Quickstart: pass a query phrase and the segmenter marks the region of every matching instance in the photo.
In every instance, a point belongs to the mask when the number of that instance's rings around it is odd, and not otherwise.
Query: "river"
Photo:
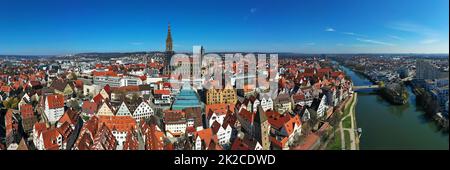
[[[360,150],[387,150],[396,149],[407,150],[411,149],[416,150],[449,150],[449,138],[448,133],[442,133],[433,121],[429,120],[415,103],[415,96],[412,91],[411,87],[408,87],[409,99],[408,104],[402,105],[393,105],[389,103],[381,97],[370,90],[366,90],[358,92],[358,101],[356,107],[356,120],[357,126],[363,130],[360,140]],[[351,70],[345,67],[341,67],[352,80],[355,86],[368,85],[372,84],[369,80],[362,75]]]

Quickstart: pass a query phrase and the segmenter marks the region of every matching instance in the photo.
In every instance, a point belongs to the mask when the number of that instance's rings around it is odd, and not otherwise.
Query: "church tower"
[[[173,43],[171,34],[171,30],[170,23],[168,25],[168,32],[166,40],[166,49],[165,53],[164,62],[163,74],[168,75],[171,73],[173,68],[170,65],[171,60],[173,55],[174,55],[173,47]]]
[[[172,53],[173,51],[173,44],[172,40],[171,31],[170,23],[169,22],[168,28],[168,32],[166,40],[166,52],[168,53]]]

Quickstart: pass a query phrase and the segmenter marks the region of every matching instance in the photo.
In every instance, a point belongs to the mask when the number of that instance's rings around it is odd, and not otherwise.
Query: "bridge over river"
[[[353,90],[355,91],[369,89],[377,89],[382,88],[378,85],[367,85],[363,86],[353,86]]]

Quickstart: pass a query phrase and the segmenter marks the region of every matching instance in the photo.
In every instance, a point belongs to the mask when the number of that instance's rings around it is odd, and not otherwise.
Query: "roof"
[[[267,111],[266,113],[268,120],[269,124],[271,124],[271,126],[276,128],[277,129],[281,129],[285,123],[289,121],[291,117],[290,114],[285,114],[281,115],[279,112],[273,111]]]
[[[211,128],[207,128],[209,129],[205,129],[198,131],[194,134],[195,138],[200,137],[201,140],[205,142],[205,146],[209,146],[211,142],[213,139],[213,132]]]
[[[60,79],[58,80],[54,80],[51,85],[50,87],[51,89],[55,89],[59,91],[64,91],[64,90],[68,84],[67,81]]]
[[[57,129],[50,129],[42,132],[42,135],[44,147],[47,150],[58,150],[59,148],[59,146],[57,142],[58,137],[61,137],[62,139],[62,136]]]
[[[136,124],[137,126],[136,120],[134,119],[130,116],[98,116],[99,120],[99,125],[101,125],[105,124],[109,129],[113,131],[126,132],[130,130],[131,129],[136,129]]]
[[[47,96],[47,103],[50,109],[60,108],[64,107],[64,96],[59,94],[55,94]]]
[[[145,141],[146,141],[145,145],[145,149],[148,150],[161,150],[165,149],[164,146],[164,139],[165,137],[163,132],[159,130],[155,124],[150,124],[144,123],[146,124],[143,124],[142,130],[145,136]]]
[[[235,107],[235,105],[233,104],[209,104],[205,106],[205,111],[208,115],[207,114],[207,118],[209,118],[213,115],[211,114],[214,113],[221,115],[226,114],[230,111],[234,111]]]
[[[34,117],[33,106],[30,104],[24,104],[20,106],[20,112],[23,119],[30,118]]]
[[[246,136],[244,136],[244,139],[238,138],[235,139],[231,147],[231,150],[254,150],[258,142],[253,138]]]
[[[202,115],[202,111],[200,107],[187,107],[189,108],[184,108],[183,111],[184,111],[186,115],[185,114],[186,119],[193,119],[194,121],[194,126],[197,127],[202,126],[203,124]]]
[[[253,122],[255,117],[255,113],[249,111],[245,109],[241,109],[241,112],[240,110],[239,115],[247,121],[251,123]]]
[[[165,112],[164,110],[164,121],[166,124],[181,123],[185,123],[186,121],[185,112],[181,111],[170,110],[166,110]]]
[[[154,90],[153,94],[154,92],[155,96],[156,94],[161,95],[170,95],[170,91],[168,90]]]
[[[78,113],[72,109],[68,109],[62,116],[58,121],[60,123],[64,123],[66,122],[70,124],[71,125],[75,125],[78,119]]]
[[[83,101],[82,108],[82,110],[84,113],[93,114],[97,111],[98,106],[97,103],[88,101]]]

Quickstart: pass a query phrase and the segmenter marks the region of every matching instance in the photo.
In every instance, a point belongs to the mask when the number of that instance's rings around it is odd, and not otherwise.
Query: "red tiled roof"
[[[75,111],[71,109],[68,109],[59,120],[58,122],[61,123],[67,122],[68,123],[71,125],[75,125],[77,120],[78,120],[78,113]]]
[[[59,148],[59,146],[57,142],[57,138],[60,137],[62,138],[62,136],[57,129],[50,129],[42,132],[43,141],[44,147],[46,150],[58,150]]]
[[[100,72],[94,71],[93,74],[93,76],[104,76],[117,77],[118,75],[116,72],[112,71],[108,71]]]
[[[47,103],[50,109],[52,109],[64,107],[64,96],[59,94],[53,94],[55,95],[51,95],[47,96],[47,102],[49,103]]]
[[[154,90],[154,94],[169,95],[170,95],[170,91],[168,90]]]
[[[98,105],[101,103],[104,98],[103,97],[100,93],[96,95],[93,99],[94,102]]]
[[[273,111],[269,111],[265,112],[268,119],[268,122],[272,125],[270,126],[277,128],[275,129],[279,129],[282,128],[284,124],[290,120],[290,116],[289,114],[285,114],[281,115],[279,112]]]
[[[23,119],[25,119],[30,118],[34,116],[33,107],[31,104],[24,104],[20,106],[20,112]]]
[[[131,129],[136,129],[136,124],[137,126],[135,119],[134,119],[130,116],[98,116],[99,120],[99,125],[105,124],[109,129],[113,131],[126,132],[130,130]]]
[[[90,114],[95,114],[95,111],[96,113],[98,107],[97,103],[94,102],[84,101],[83,102],[82,108],[83,112]]]
[[[241,112],[240,110],[239,115],[245,119],[247,121],[251,123],[254,121],[255,113],[249,111],[245,109],[241,109]]]

